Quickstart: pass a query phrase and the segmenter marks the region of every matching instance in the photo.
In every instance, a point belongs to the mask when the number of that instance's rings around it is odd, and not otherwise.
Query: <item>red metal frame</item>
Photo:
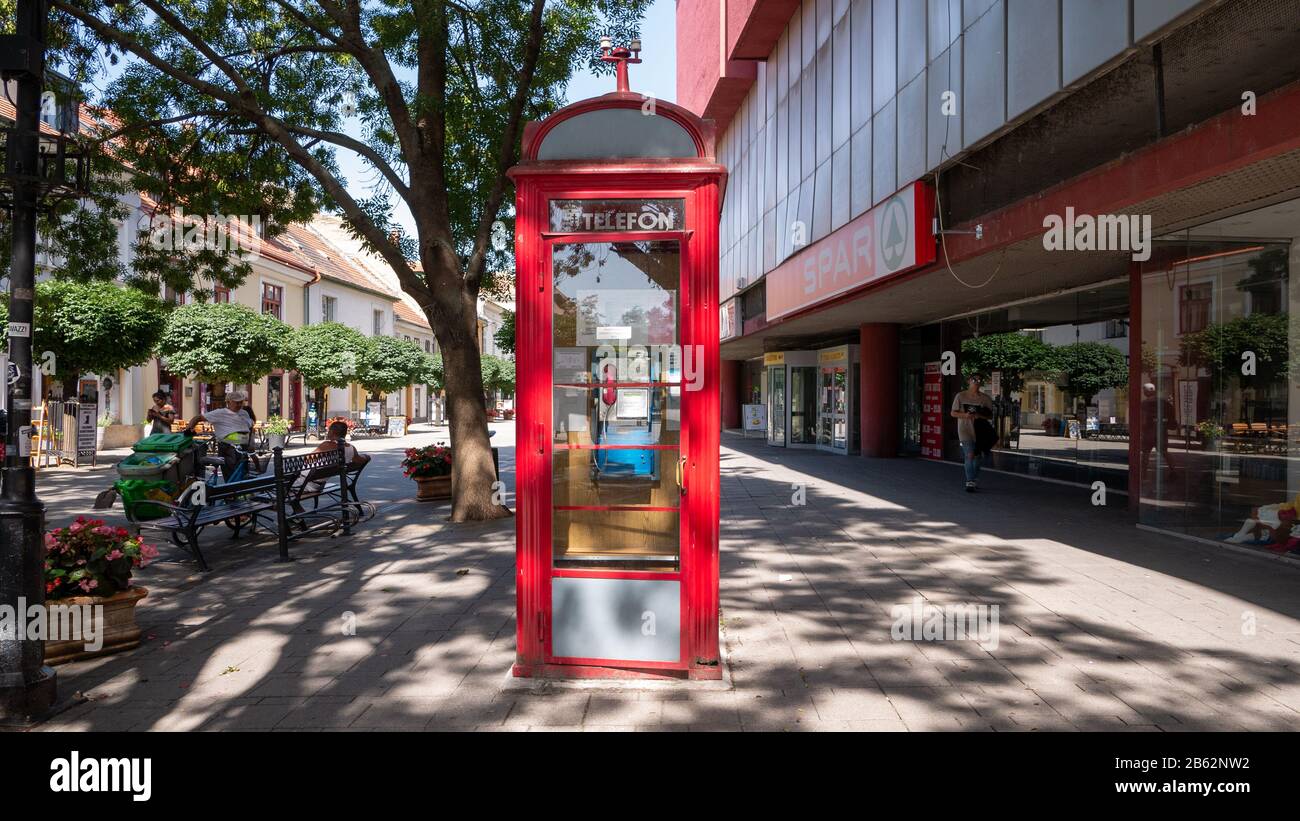
[[[551,128],[565,119],[598,108],[640,108],[644,101],[639,93],[617,92],[568,106],[541,123],[530,123],[525,130],[521,164],[509,172],[516,184],[517,471],[517,655],[513,671],[516,676],[601,678],[636,677],[720,678],[718,624],[719,413],[718,220],[726,171],[713,160],[713,125],[670,103],[656,100],[656,116],[670,116],[693,136],[700,156],[680,159],[536,161],[537,149]],[[678,572],[553,569],[551,540],[552,418],[551,251],[556,244],[671,239],[680,243],[679,343],[700,346],[700,390],[681,390],[679,454],[686,459],[682,483],[688,491],[679,498],[680,560]],[[681,582],[681,655],[676,663],[553,657],[551,650],[551,582],[553,578],[610,578],[674,580]],[[548,202],[552,199],[642,199],[677,198],[685,201],[684,230],[564,233],[548,231]],[[619,382],[614,387],[654,387],[667,383]],[[592,445],[574,445],[562,449],[594,449]],[[675,449],[662,444],[649,449]]]

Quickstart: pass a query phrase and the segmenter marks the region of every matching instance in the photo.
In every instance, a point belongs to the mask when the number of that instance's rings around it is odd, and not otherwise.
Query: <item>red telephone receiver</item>
[[[611,363],[607,363],[603,368],[602,375],[602,382],[606,385],[612,385],[617,382],[617,368],[615,364]],[[616,402],[616,396],[617,390],[613,387],[604,387],[601,392],[601,399],[603,404],[607,406],[613,406]]]

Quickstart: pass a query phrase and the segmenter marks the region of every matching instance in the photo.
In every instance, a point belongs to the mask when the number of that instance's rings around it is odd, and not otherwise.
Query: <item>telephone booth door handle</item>
[[[676,482],[679,489],[680,496],[685,496],[687,493],[687,489],[684,483],[684,469],[686,462],[686,457],[680,457],[676,463]]]
[[[537,448],[538,455],[544,455],[545,445],[544,425],[540,422],[536,424]]]

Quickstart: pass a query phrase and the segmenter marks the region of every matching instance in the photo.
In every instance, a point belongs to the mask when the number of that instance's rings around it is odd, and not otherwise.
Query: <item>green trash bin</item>
[[[165,517],[170,513],[165,507],[148,503],[149,501],[172,502],[176,490],[171,482],[159,479],[120,479],[113,485],[121,497],[124,507],[134,504],[132,515],[139,520],[156,519]]]
[[[137,453],[155,453],[166,452],[175,453],[186,450],[193,445],[193,437],[182,433],[162,433],[151,435],[140,440],[132,448]]]

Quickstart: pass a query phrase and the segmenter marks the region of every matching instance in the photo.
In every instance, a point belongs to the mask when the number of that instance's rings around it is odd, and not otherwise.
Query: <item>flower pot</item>
[[[102,646],[98,650],[90,651],[85,648],[86,642],[81,640],[45,641],[45,663],[52,665],[87,659],[135,648],[140,644],[141,631],[136,622],[135,615],[135,605],[149,593],[146,588],[135,586],[108,597],[92,596],[79,596],[46,601],[46,606],[102,606]],[[100,617],[95,616],[97,627]]]
[[[451,475],[433,477],[413,477],[417,485],[416,499],[420,501],[451,499]]]
[[[286,434],[268,434],[267,437],[268,449],[274,450],[276,448],[285,448]]]

